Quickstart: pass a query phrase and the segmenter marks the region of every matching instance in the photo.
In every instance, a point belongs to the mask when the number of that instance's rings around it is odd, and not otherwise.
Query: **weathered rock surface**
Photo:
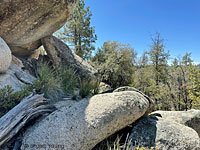
[[[120,87],[114,90],[113,92],[117,92],[126,91],[133,91],[137,92],[141,94],[147,99],[148,99],[150,104],[153,105],[154,103],[154,101],[146,95],[137,89],[133,87],[127,86],[123,86],[125,87]]]
[[[0,37],[0,73],[3,73],[7,71],[9,66],[10,66],[10,65],[12,58],[11,52],[10,49],[4,40]]]
[[[144,117],[137,121],[135,126],[133,127],[132,132],[130,136],[131,143],[136,146],[145,147],[155,147],[159,149],[160,150],[199,150],[200,148],[200,140],[198,135],[196,131],[191,128],[188,127],[181,124],[160,118],[159,119],[155,117]]]
[[[71,49],[63,42],[57,38],[53,36],[47,36],[41,40],[47,54],[50,58],[55,66],[58,67],[65,66],[73,68],[79,76],[83,79],[96,79],[97,72],[94,68],[81,58],[77,55],[73,53]]]
[[[24,55],[29,54],[31,50],[35,50],[37,48],[41,45],[40,39],[46,36],[50,35],[64,25],[68,18],[74,3],[77,1],[75,0],[17,0],[13,1],[9,0],[0,0],[0,36],[6,41],[14,55]]]
[[[12,87],[14,91],[14,92],[19,91],[24,88],[27,84],[32,84],[32,82],[36,79],[32,76],[26,71],[22,69],[23,67],[23,65],[21,61],[15,57],[13,55],[11,64],[6,73],[0,74],[0,88],[3,88],[8,85]]]
[[[187,126],[193,128],[198,134],[200,137],[200,110],[196,110],[192,109],[193,110],[183,111],[156,111],[151,114],[159,114],[161,115],[163,119],[176,122]]]
[[[58,101],[54,103],[54,105],[57,109],[61,109],[63,107],[67,108],[68,107],[69,108],[73,106],[73,105],[77,103],[77,101],[73,100],[71,99],[73,98],[65,98],[62,100]]]
[[[90,99],[85,99],[73,105],[69,108],[64,107],[54,112],[41,121],[30,128],[26,132],[22,144],[22,150],[31,150],[36,149],[36,146],[44,147],[40,150],[46,149],[50,149],[50,147],[56,147],[61,149],[70,150],[88,150],[92,149],[95,145],[107,137],[130,124],[139,118],[144,115],[149,106],[149,102],[144,96],[137,92],[131,91],[123,91],[125,92],[120,92],[105,94],[101,94],[94,96]]]
[[[147,115],[152,112],[152,109],[154,102],[152,99],[137,89],[133,87],[127,86],[123,86],[125,87],[120,87],[114,90],[113,92],[129,91],[133,91],[137,92],[141,94],[148,100],[150,105],[148,109],[145,114],[145,116],[149,116]]]

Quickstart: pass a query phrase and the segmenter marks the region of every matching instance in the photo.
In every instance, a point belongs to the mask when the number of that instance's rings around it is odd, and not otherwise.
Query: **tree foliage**
[[[133,81],[131,85],[137,88],[142,91],[150,97],[155,100],[156,104],[154,110],[187,110],[195,107],[198,102],[198,91],[194,97],[194,92],[200,90],[196,87],[200,86],[198,79],[198,74],[199,68],[192,64],[191,54],[187,53],[181,58],[176,58],[173,60],[171,65],[169,65],[169,60],[165,63],[161,63],[163,65],[156,65],[160,63],[151,63],[155,60],[152,59],[152,49],[149,49],[151,53],[147,52],[149,60],[149,62],[145,63],[138,63],[137,70],[136,68],[133,77]],[[191,67],[197,69],[193,74],[191,71]],[[137,61],[141,62],[142,58]],[[161,57],[161,55],[158,56]],[[168,57],[168,52],[167,55]]]
[[[193,104],[194,108],[196,108],[200,109],[200,71],[198,67],[193,66],[191,67],[190,78],[191,82],[192,80],[192,85],[190,90],[189,91],[189,95],[192,101],[192,106]]]
[[[150,51],[146,53],[148,54],[153,67],[155,74],[155,78],[157,86],[159,83],[160,82],[165,82],[167,77],[166,76],[168,68],[167,61],[168,63],[169,56],[169,52],[165,52],[164,45],[164,40],[161,38],[159,33],[156,33],[155,37],[152,37],[152,44],[150,48]]]
[[[192,65],[191,53],[187,53],[182,57],[174,58],[173,63],[169,63],[170,52],[165,50],[164,40],[160,36],[160,34],[156,34],[152,39],[152,44],[150,47],[149,51],[144,52],[142,56],[138,58],[136,52],[128,45],[124,45],[119,43],[115,41],[114,42],[108,41],[104,43],[103,47],[98,49],[98,51],[92,60],[92,63],[102,76],[102,81],[108,83],[113,88],[126,85],[133,86],[140,90],[150,97],[155,100],[155,110],[187,110],[192,108],[196,108],[199,104],[200,94],[200,80],[199,82],[200,74],[200,70],[193,63]]]
[[[92,61],[94,65],[98,70],[98,71],[101,75],[102,79],[102,81],[107,83],[108,84],[112,86],[110,87],[116,88],[120,86],[127,85],[131,83],[132,76],[133,72],[133,68],[134,58],[136,55],[136,54],[132,48],[128,45],[121,44],[115,41],[111,42],[112,41],[108,41],[104,43],[103,47],[98,49],[98,51],[94,57],[93,57]]]
[[[189,98],[189,91],[191,83],[190,79],[189,78],[190,70],[190,66],[188,66],[184,63],[184,59],[185,55],[183,57],[178,59],[174,59],[173,63],[170,67],[169,73],[168,77],[169,76],[167,83],[170,90],[170,93],[173,104],[173,108],[176,110],[187,110],[192,108],[190,96]]]
[[[89,59],[91,56],[93,50],[95,50],[94,44],[97,39],[97,37],[95,33],[95,27],[93,26],[91,26],[91,20],[92,12],[90,11],[90,7],[85,7],[85,3],[84,0],[78,0],[75,7],[68,20],[67,24],[59,31],[57,35],[61,39],[65,42],[69,43],[70,45],[73,49],[76,54],[85,59]]]

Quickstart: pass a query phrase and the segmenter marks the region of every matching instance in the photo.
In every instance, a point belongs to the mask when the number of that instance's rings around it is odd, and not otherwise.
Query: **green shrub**
[[[76,71],[74,69],[70,68],[66,69],[62,69],[60,72],[60,75],[62,79],[62,86],[64,90],[65,91],[70,94],[73,94],[75,88],[78,82],[78,80],[76,74],[75,75]]]
[[[36,79],[31,87],[31,88],[36,90],[36,93],[40,94],[44,93],[44,96],[48,98],[59,98],[62,93],[61,83],[61,79],[58,75],[58,74],[49,64],[49,63],[44,62],[39,64],[38,71],[39,77]]]
[[[99,93],[100,84],[100,80],[95,80],[97,81],[92,81],[93,83],[92,82],[93,86],[93,94],[95,95]]]
[[[96,95],[94,94],[98,94],[99,90],[99,86],[100,82],[99,80],[81,80],[79,77],[80,85],[80,95],[83,99],[84,98],[90,95],[91,94]]]
[[[29,96],[32,93],[26,88],[20,91],[16,92],[13,93],[13,91],[12,87],[8,86],[7,86],[1,89],[0,90],[0,117],[7,113],[10,110],[18,104],[19,104],[21,100],[25,97]]]
[[[12,87],[8,86],[4,87],[5,88],[0,89],[0,117],[2,116],[15,106],[25,97],[31,94],[34,89],[37,94],[43,94],[44,92],[44,96],[51,99],[57,99],[64,95],[63,90],[69,93],[72,93],[78,82],[77,78],[73,69],[63,69],[62,71],[58,72],[53,69],[49,64],[50,63],[44,63],[44,62],[39,64],[38,71],[39,77],[34,81],[32,85],[26,87],[22,90],[14,93]]]
[[[136,53],[129,45],[119,44],[121,43],[115,41],[111,42],[112,41],[106,41],[101,49],[100,47],[92,60],[92,64],[98,71],[102,78],[102,82],[104,82],[111,86],[114,89],[119,87],[129,85],[132,81],[132,75],[134,71],[133,66],[133,62],[135,62]]]

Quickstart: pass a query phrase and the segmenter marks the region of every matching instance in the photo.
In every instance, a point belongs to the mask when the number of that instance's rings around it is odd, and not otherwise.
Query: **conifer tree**
[[[191,54],[193,53],[187,53],[183,56],[182,61],[182,63],[186,66],[188,66],[192,64],[193,60],[191,58]]]
[[[198,108],[199,110],[200,106],[200,71],[198,67],[194,66],[190,66],[191,70],[190,68],[190,80],[192,81],[192,85],[190,90],[189,91],[189,95],[192,101],[192,104],[194,108]]]
[[[86,59],[86,60],[90,58],[93,50],[95,50],[94,44],[97,39],[97,37],[95,33],[95,27],[93,26],[91,26],[91,20],[92,12],[90,11],[90,7],[85,7],[85,3],[84,0],[78,0],[74,9],[69,18],[67,23],[58,33],[58,37],[64,41],[65,42],[69,43],[71,48],[73,49],[75,53],[84,59]]]
[[[155,74],[156,85],[160,84],[158,83],[160,82],[164,82],[166,81],[167,69],[167,64],[169,57],[169,52],[165,52],[164,45],[164,40],[161,38],[159,32],[158,34],[157,32],[155,37],[152,37],[152,39],[153,45],[152,43],[151,48],[149,52],[148,53],[150,57],[150,61],[151,61],[154,68]]]

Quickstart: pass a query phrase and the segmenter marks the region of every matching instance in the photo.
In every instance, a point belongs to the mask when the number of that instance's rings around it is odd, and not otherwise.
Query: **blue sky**
[[[98,38],[96,43],[96,47],[101,47],[105,41],[109,40],[114,41],[118,41],[125,44],[130,44],[138,53],[140,56],[144,50],[149,50],[149,45],[151,45],[151,35],[159,31],[161,35],[166,41],[165,42],[166,50],[170,50],[171,57],[182,56],[187,52],[192,52],[192,59],[196,62],[200,63],[200,0],[85,0],[86,6],[90,6],[90,8],[93,14],[92,19],[92,23],[95,27]]]

